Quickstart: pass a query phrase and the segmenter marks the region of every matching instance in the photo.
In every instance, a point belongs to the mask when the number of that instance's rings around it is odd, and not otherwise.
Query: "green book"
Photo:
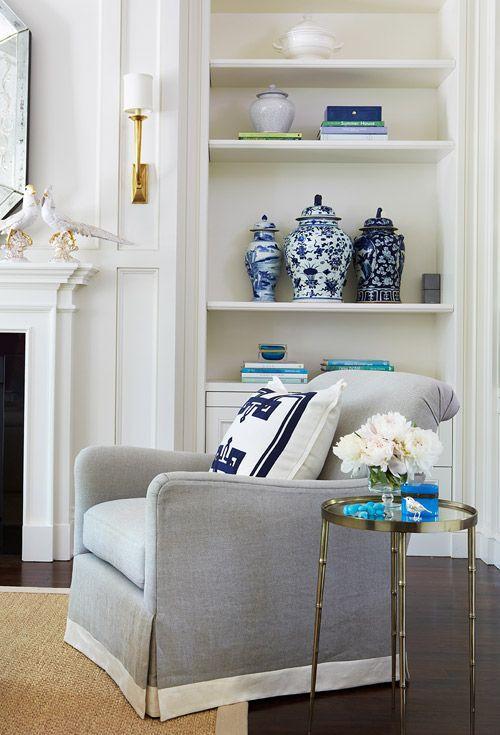
[[[302,133],[285,133],[263,132],[240,132],[238,136],[239,140],[298,140],[302,139]]]
[[[358,121],[351,120],[347,121],[324,121],[321,123],[321,127],[383,127],[386,123],[383,121]]]

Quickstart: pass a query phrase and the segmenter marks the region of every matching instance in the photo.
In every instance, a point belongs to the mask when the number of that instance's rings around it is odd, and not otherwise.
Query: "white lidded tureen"
[[[336,43],[336,38],[334,34],[327,29],[322,27],[314,22],[310,16],[304,16],[302,21],[279,38],[278,42],[273,43],[273,47],[282,53],[286,58],[311,60],[326,59],[331,58],[335,52],[339,50],[343,47],[343,43]]]

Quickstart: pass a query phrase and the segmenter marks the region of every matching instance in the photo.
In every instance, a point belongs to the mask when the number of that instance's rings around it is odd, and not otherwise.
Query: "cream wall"
[[[101,241],[81,241],[80,260],[94,264],[101,270],[89,286],[79,291],[74,346],[75,365],[72,396],[66,397],[73,402],[73,453],[87,445],[113,442],[168,448],[174,444],[175,319],[176,283],[179,0],[9,0],[14,11],[24,20],[32,32],[29,163],[29,178],[39,191],[53,183],[58,207],[75,218],[111,230],[136,243],[128,248]],[[143,160],[150,163],[150,202],[146,205],[129,204],[130,167],[133,155],[131,122],[120,112],[121,76],[129,71],[153,73],[156,112],[145,122]],[[49,232],[42,226],[33,229],[35,244],[30,258],[45,261],[51,256],[46,244]]]
[[[52,182],[61,208],[76,218],[116,231],[136,244],[123,249],[102,241],[82,242],[81,259],[95,263],[101,273],[79,293],[74,345],[75,367],[71,399],[73,406],[73,455],[86,444],[123,443],[162,447],[193,447],[195,431],[190,425],[196,415],[196,374],[195,295],[202,269],[197,273],[193,254],[204,223],[197,222],[188,201],[198,197],[199,175],[199,141],[189,135],[206,103],[198,98],[200,72],[196,48],[184,49],[186,1],[170,0],[9,0],[11,6],[32,30],[32,55],[29,178],[39,189]],[[467,305],[463,327],[467,348],[462,356],[465,388],[462,398],[464,434],[457,445],[464,471],[463,496],[480,509],[479,537],[481,558],[500,564],[499,416],[500,406],[498,292],[499,223],[492,224],[499,209],[500,154],[493,144],[500,105],[500,30],[495,0],[469,4],[468,149],[464,184],[467,220],[467,261],[463,284]],[[120,110],[121,76],[130,70],[154,74],[156,110],[144,128],[144,160],[152,164],[150,204],[143,206],[129,204],[130,165],[132,156],[132,126]],[[32,259],[48,260],[46,229],[37,228]],[[184,94],[189,77],[191,94],[189,102]],[[203,22],[201,16],[189,19],[190,24]],[[458,538],[455,553],[463,553]],[[182,246],[185,239],[190,245],[187,253]]]

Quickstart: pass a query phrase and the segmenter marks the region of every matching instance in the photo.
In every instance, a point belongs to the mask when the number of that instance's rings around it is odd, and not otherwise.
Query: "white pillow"
[[[320,473],[332,444],[341,409],[341,395],[346,383],[342,380],[325,389],[312,392],[289,392],[278,378],[274,378],[268,385],[249,398],[241,408],[218,449],[210,470],[211,472],[282,479],[316,479]]]

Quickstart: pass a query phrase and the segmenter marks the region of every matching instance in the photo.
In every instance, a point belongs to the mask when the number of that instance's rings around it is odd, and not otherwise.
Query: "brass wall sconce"
[[[148,74],[136,73],[132,73],[124,75],[124,111],[134,123],[135,159],[132,169],[132,203],[148,203],[148,164],[141,163],[142,135],[142,124],[152,110],[152,76]]]

